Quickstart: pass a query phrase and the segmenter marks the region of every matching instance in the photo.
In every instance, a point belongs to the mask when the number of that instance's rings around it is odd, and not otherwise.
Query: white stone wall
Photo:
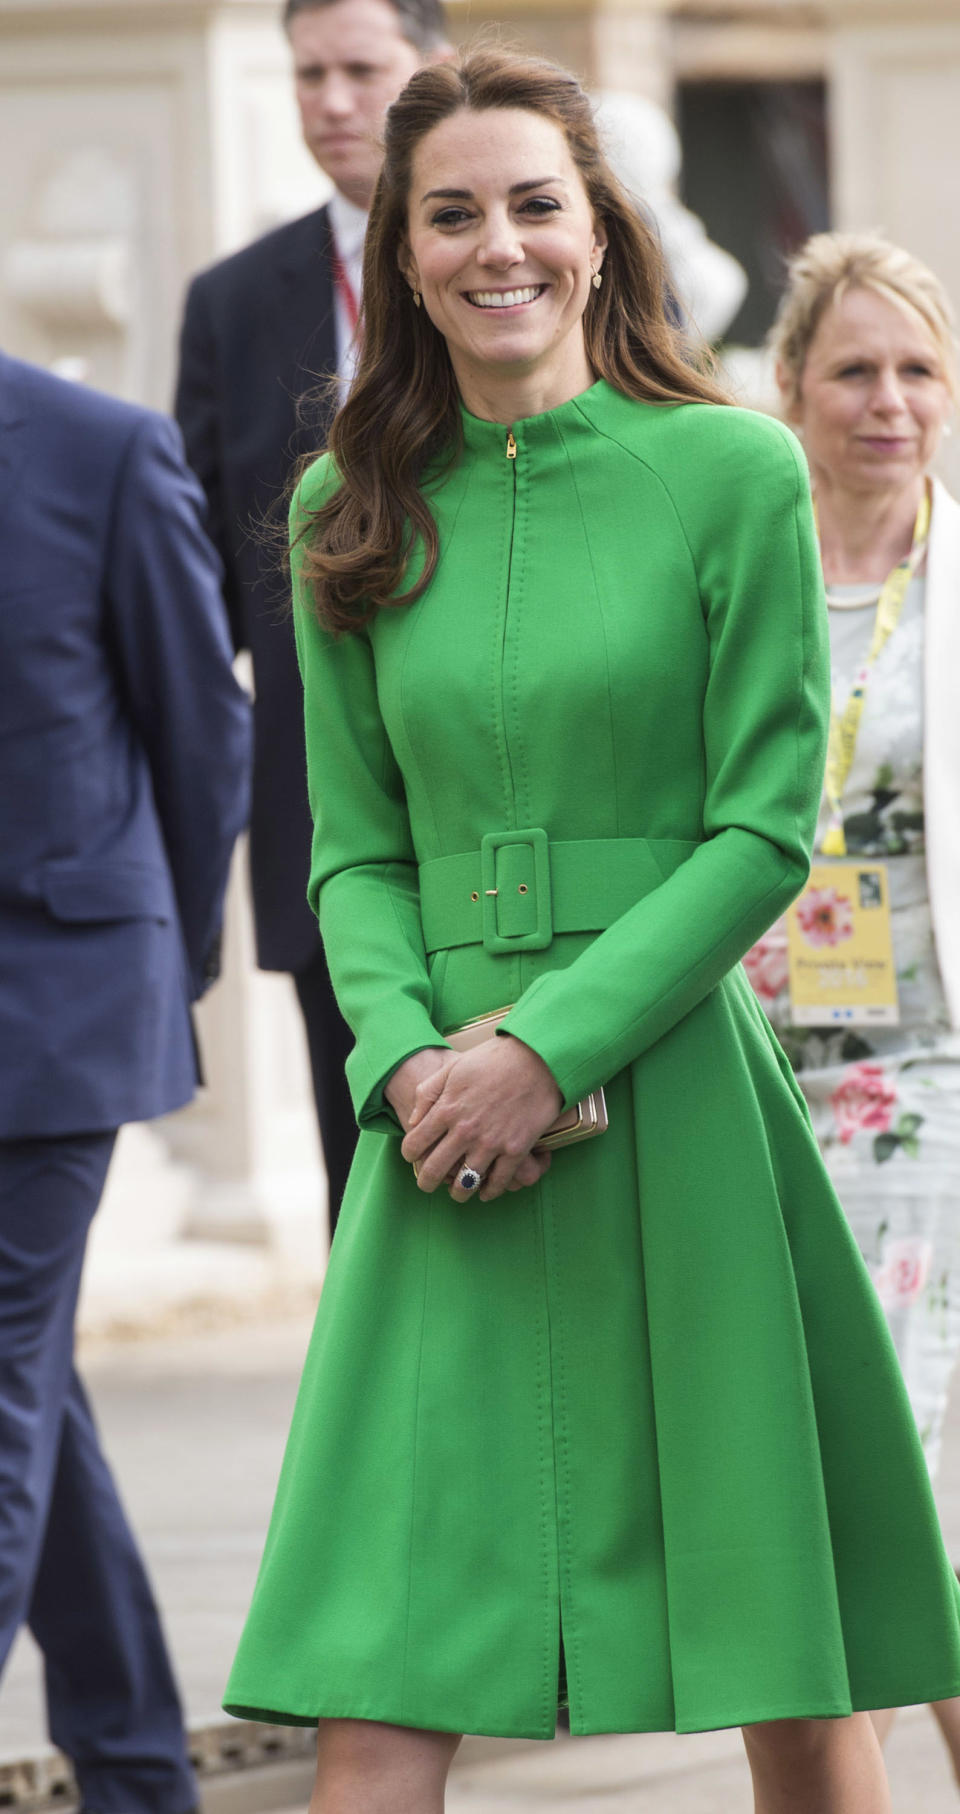
[[[299,139],[290,93],[288,52],[275,5],[249,0],[132,0],[124,7],[98,0],[0,0],[0,155],[5,175],[0,194],[0,342],[18,354],[48,365],[62,359],[83,362],[92,383],[159,408],[169,408],[174,377],[175,335],[185,283],[192,272],[278,222],[319,204],[328,188]]]

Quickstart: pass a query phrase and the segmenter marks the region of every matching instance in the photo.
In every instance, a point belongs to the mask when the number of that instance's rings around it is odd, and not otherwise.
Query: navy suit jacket
[[[0,354],[0,1139],[100,1130],[171,1110],[191,1098],[198,1076],[188,1003],[204,989],[218,937],[230,851],[248,806],[249,706],[233,676],[217,559],[201,527],[203,496],[185,465],[175,424],[160,416],[59,379]]]
[[[333,405],[324,383],[336,370],[335,298],[329,216],[324,208],[275,230],[194,278],[186,297],[175,408],[189,460],[207,495],[209,531],[224,564],[224,594],[236,644],[252,650],[255,678],[255,746],[250,855],[259,963],[266,969],[300,971],[317,957],[320,947],[316,919],[306,900],[312,832],[307,793],[302,692],[281,558],[291,477],[300,455],[316,453],[324,446]]]

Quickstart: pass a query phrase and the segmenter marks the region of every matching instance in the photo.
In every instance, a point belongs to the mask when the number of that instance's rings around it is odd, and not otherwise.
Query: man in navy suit
[[[201,528],[203,496],[184,463],[177,428],[164,418],[73,385],[0,354],[0,1668],[22,1623],[28,1623],[44,1655],[51,1738],[73,1761],[85,1808],[101,1814],[182,1814],[197,1801],[178,1697],[151,1589],[113,1484],[73,1359],[74,1316],[86,1241],[120,1124],[171,1111],[191,1099],[198,1077],[189,1006],[213,976],[231,845],[247,817],[249,706],[234,678],[219,589],[220,565]]]
[[[354,1119],[343,1068],[352,1042],[332,994],[315,918],[306,901],[312,826],[307,798],[301,685],[279,563],[265,548],[257,526],[285,521],[285,496],[297,458],[323,448],[334,403],[320,381],[338,373],[343,387],[352,376],[364,231],[381,160],[380,137],[386,109],[419,66],[449,56],[441,0],[287,0],[283,15],[293,54],[297,97],[306,144],[336,188],[329,205],[268,234],[195,278],[187,295],[175,408],[191,464],[203,484],[209,507],[208,527],[225,566],[225,597],[235,640],[252,651],[255,677],[255,749],[250,858],[259,965],[293,975],[306,1028],[329,1193],[332,1232],[357,1137]]]

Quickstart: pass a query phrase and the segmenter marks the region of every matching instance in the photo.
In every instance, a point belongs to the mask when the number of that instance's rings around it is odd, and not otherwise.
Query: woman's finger
[[[431,1074],[418,1088],[409,1127],[401,1145],[402,1156],[409,1162],[420,1162],[444,1137],[450,1130],[455,1111],[452,1102],[444,1099],[444,1090],[449,1072]],[[462,1144],[458,1156],[462,1156]]]
[[[538,1183],[550,1167],[552,1154],[545,1149],[535,1149],[524,1158],[515,1175],[515,1185],[521,1189]]]
[[[506,1191],[518,1191],[535,1185],[549,1168],[552,1154],[541,1149],[532,1151],[518,1159],[504,1156],[491,1169],[480,1190],[482,1201],[491,1201]]]
[[[478,1197],[483,1183],[486,1169],[486,1162],[476,1159],[466,1159],[456,1168],[449,1192],[451,1199],[456,1203],[466,1203]]]
[[[436,1103],[443,1091],[446,1075],[446,1068],[439,1068],[420,1082],[417,1088],[407,1130],[409,1132],[422,1120],[424,1116]]]
[[[417,1183],[420,1190],[428,1194],[455,1177],[464,1167],[464,1142],[453,1133],[446,1133],[417,1163]]]

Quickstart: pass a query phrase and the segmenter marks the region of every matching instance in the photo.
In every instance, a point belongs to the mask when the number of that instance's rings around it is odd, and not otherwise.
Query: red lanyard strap
[[[344,307],[352,334],[356,331],[359,317],[358,300],[338,250],[334,246],[332,262],[335,287]]]

